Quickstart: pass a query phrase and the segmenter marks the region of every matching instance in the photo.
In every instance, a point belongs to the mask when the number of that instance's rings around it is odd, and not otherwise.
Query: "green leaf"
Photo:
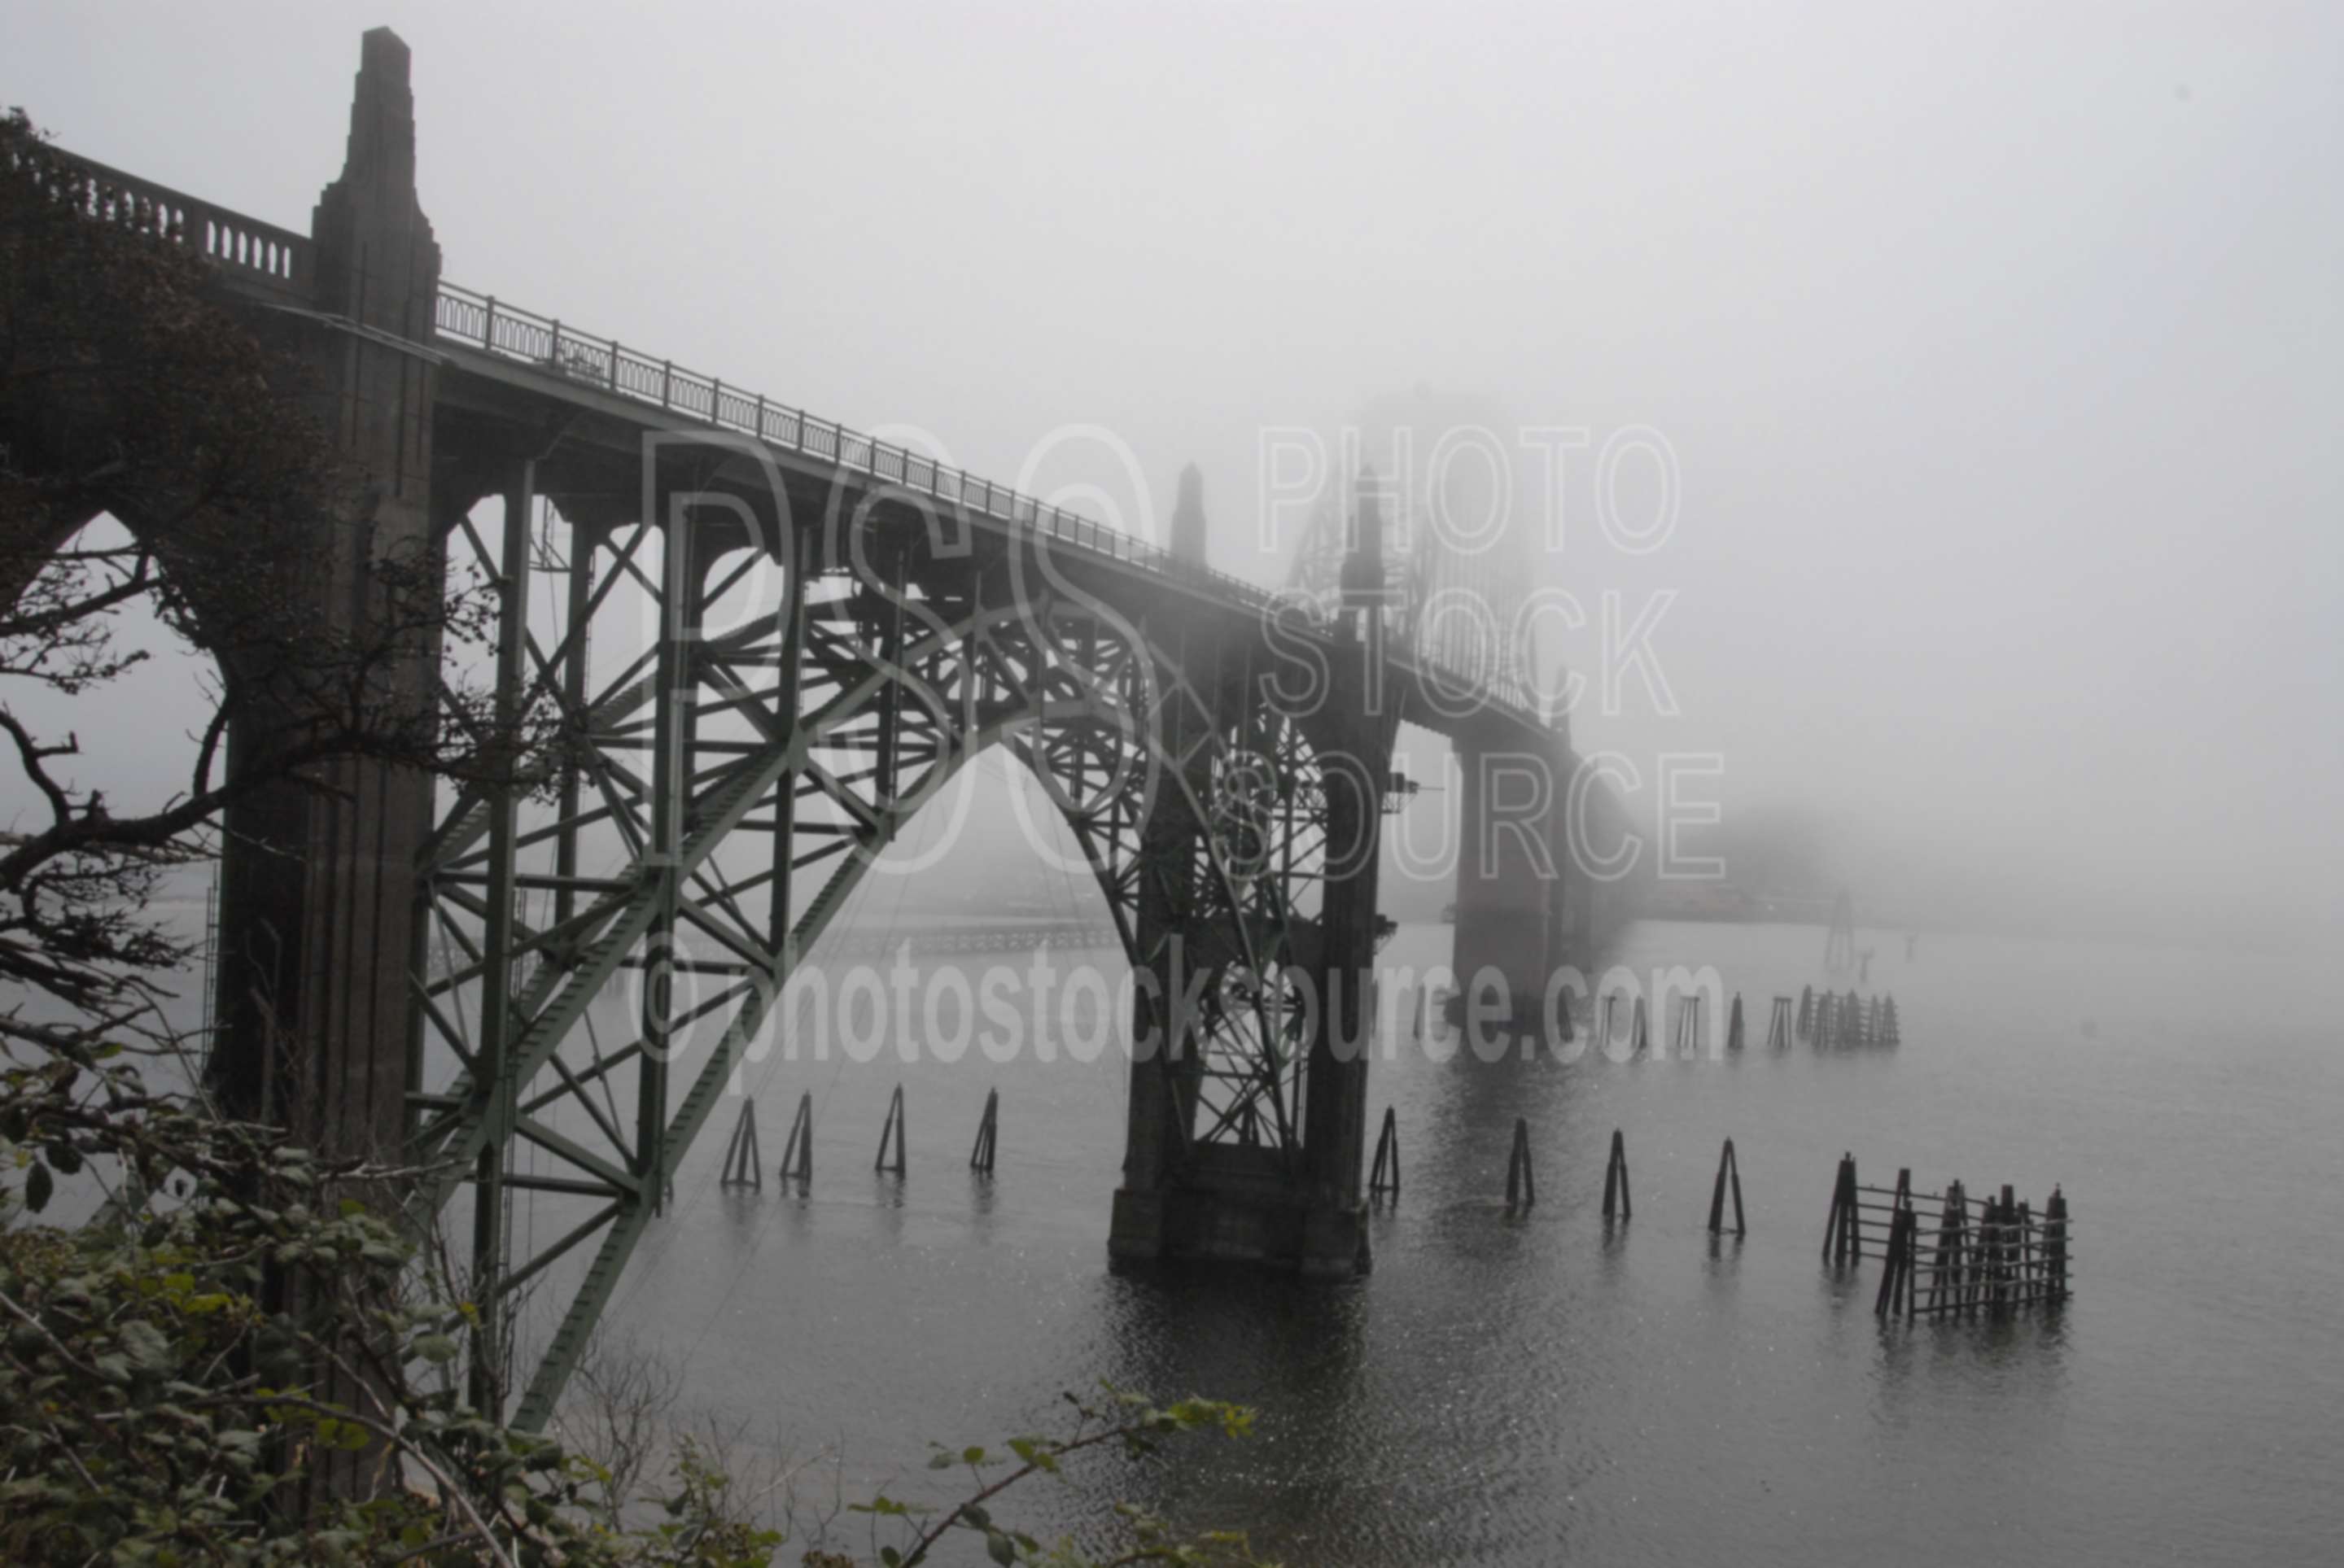
[[[141,1320],[132,1320],[123,1325],[118,1336],[123,1348],[136,1365],[149,1372],[159,1372],[168,1368],[174,1361],[168,1339],[151,1323]]]
[[[982,1446],[972,1445],[962,1450],[960,1457],[962,1462],[970,1465],[983,1464],[986,1460],[986,1452]]]
[[[52,1175],[45,1165],[36,1163],[32,1166],[26,1181],[25,1198],[25,1207],[31,1212],[37,1213],[44,1211],[52,1195],[54,1183]]]
[[[987,1553],[995,1563],[1005,1565],[1014,1564],[1016,1553],[1015,1545],[1008,1536],[997,1531],[988,1531],[986,1534]]]
[[[458,1349],[456,1342],[451,1337],[442,1334],[431,1334],[420,1337],[413,1343],[414,1353],[427,1362],[436,1364],[444,1364],[453,1360]]]

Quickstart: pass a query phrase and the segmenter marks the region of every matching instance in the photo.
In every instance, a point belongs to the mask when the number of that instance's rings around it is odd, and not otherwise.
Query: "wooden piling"
[[[1708,1228],[1712,1235],[1721,1234],[1724,1202],[1730,1180],[1734,1212],[1736,1238],[1747,1235],[1743,1197],[1733,1139],[1724,1140],[1713,1190]]]
[[[1615,1038],[1615,1013],[1617,996],[1617,992],[1605,994],[1602,999],[1601,1016],[1601,1043],[1607,1051]]]
[[[1767,1040],[1767,1046],[1773,1050],[1783,1050],[1789,1048],[1793,1039],[1793,1021],[1792,1000],[1789,997],[1777,995],[1773,1000]]]
[[[1369,1187],[1370,1196],[1380,1196],[1388,1193],[1396,1202],[1400,1191],[1399,1150],[1397,1131],[1395,1108],[1388,1105],[1376,1149]]]
[[[1996,1253],[1995,1305],[1998,1312],[2007,1312],[2013,1304],[2016,1294],[2019,1239],[2016,1233],[2017,1210],[2013,1186],[2006,1184],[2002,1187],[1997,1210],[1998,1234]]]
[[[2055,1185],[2054,1192],[2046,1201],[2044,1213],[2047,1298],[2054,1302],[2063,1302],[2068,1295],[2066,1250],[2067,1208],[2063,1191]]]
[[[811,1093],[803,1093],[777,1172],[791,1175],[803,1185],[810,1183],[813,1117]]]
[[[1640,996],[1635,999],[1632,1022],[1632,1055],[1645,1053],[1649,1049],[1648,1010],[1645,999]]]
[[[1814,1018],[1814,1000],[1813,989],[1811,985],[1803,988],[1799,1002],[1796,1024],[1796,1032],[1799,1039],[1807,1040],[1813,1035]]]
[[[884,1125],[874,1168],[875,1171],[890,1172],[900,1179],[905,1174],[906,1149],[906,1134],[904,1090],[900,1083],[893,1091],[886,1120]],[[888,1157],[891,1133],[893,1137],[894,1152],[892,1168]]]
[[[1940,1225],[1930,1275],[1930,1312],[1940,1313],[1957,1304],[1967,1233],[1967,1202],[1960,1181],[1949,1183],[1942,1200]]]
[[[1744,1018],[1742,996],[1736,991],[1731,1003],[1726,1045],[1728,1051],[1741,1050],[1744,1044]]]
[[[1884,1271],[1875,1302],[1875,1315],[1884,1318],[1900,1313],[1909,1316],[1908,1293],[1915,1249],[1917,1217],[1908,1202],[1899,1202],[1892,1217]]]
[[[1616,1201],[1616,1217],[1623,1222],[1632,1217],[1632,1203],[1622,1131],[1614,1129],[1606,1171],[1602,1203],[1602,1216],[1607,1222],[1614,1220]]]
[[[1508,1171],[1506,1200],[1509,1208],[1528,1207],[1535,1203],[1535,1187],[1526,1119],[1517,1118]]]
[[[1424,1038],[1429,1010],[1429,988],[1420,985],[1417,988],[1413,1033],[1416,1040],[1420,1040]]]
[[[1823,1251],[1825,1258],[1835,1262],[1862,1260],[1862,1245],[1858,1221],[1857,1178],[1855,1162],[1851,1152],[1844,1153],[1837,1172]]]
[[[971,1158],[970,1169],[989,1176],[994,1172],[997,1145],[998,1090],[989,1089]]]
[[[726,1151],[720,1178],[720,1186],[751,1185],[762,1191],[762,1154],[758,1143],[754,1098],[744,1098],[743,1108]]]
[[[1913,1233],[1916,1224],[1911,1204],[1911,1169],[1901,1168],[1891,1201],[1891,1219],[1884,1256],[1884,1268],[1875,1303],[1875,1315],[1884,1317],[1903,1310],[1905,1302],[1905,1283],[1912,1268]]]

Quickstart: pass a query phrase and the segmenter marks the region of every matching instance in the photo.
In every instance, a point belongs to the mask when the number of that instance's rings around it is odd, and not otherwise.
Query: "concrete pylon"
[[[230,1114],[271,1122],[332,1154],[395,1154],[402,1136],[409,1051],[409,970],[416,956],[416,857],[429,829],[432,782],[418,770],[353,759],[323,769],[326,791],[278,784],[239,800],[227,814],[212,1085]],[[310,377],[309,406],[360,481],[353,514],[318,519],[305,553],[286,568],[335,631],[369,638],[384,606],[379,568],[393,558],[427,558],[431,547],[432,407],[437,370],[429,350],[440,255],[418,199],[409,48],[387,28],[365,34],[343,168],[316,206],[306,277],[313,317],[296,318],[294,345]],[[389,674],[386,700],[428,700],[430,652]],[[258,719],[230,733],[231,765],[255,747]]]
[[[1207,568],[1207,524],[1202,498],[1202,475],[1197,464],[1187,464],[1180,472],[1177,499],[1170,523],[1170,552],[1175,561],[1183,567],[1201,573]]]

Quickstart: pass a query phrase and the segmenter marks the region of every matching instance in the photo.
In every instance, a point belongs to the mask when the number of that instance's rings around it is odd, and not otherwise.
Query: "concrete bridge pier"
[[[1463,798],[1457,874],[1453,963],[1460,993],[1470,996],[1477,979],[1487,970],[1502,980],[1514,1019],[1536,1019],[1550,976],[1570,958],[1572,922],[1567,870],[1571,751],[1567,736],[1558,732],[1548,748],[1526,749],[1519,733],[1505,739],[1460,738],[1457,749]]]
[[[432,781],[418,770],[354,759],[318,770],[323,789],[280,782],[235,803],[227,814],[212,1085],[229,1114],[281,1125],[332,1154],[396,1155],[402,1138],[417,855],[431,827]],[[279,314],[266,330],[287,332],[309,377],[307,410],[327,429],[360,485],[355,515],[318,521],[304,558],[285,563],[298,593],[324,611],[328,628],[362,640],[378,632],[385,598],[378,571],[386,559],[427,557],[434,543],[430,505],[436,356],[429,348],[441,258],[416,195],[413,111],[407,46],[386,28],[365,34],[343,171],[317,203],[306,267],[290,281],[308,296],[307,309]],[[390,673],[386,699],[429,702],[433,670],[420,658]],[[228,737],[231,767],[249,758],[265,724],[240,723]]]

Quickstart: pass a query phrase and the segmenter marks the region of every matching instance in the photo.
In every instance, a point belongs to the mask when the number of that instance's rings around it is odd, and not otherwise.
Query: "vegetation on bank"
[[[1243,1436],[1251,1412],[1206,1399],[1159,1405],[1125,1392],[1073,1403],[1066,1431],[1015,1436],[999,1450],[936,1448],[931,1467],[967,1473],[967,1496],[933,1511],[880,1495],[796,1533],[738,1484],[689,1436],[662,1454],[664,1473],[648,1473],[633,1448],[624,1464],[488,1421],[468,1404],[458,1365],[474,1313],[428,1249],[420,1252],[364,1195],[394,1191],[403,1172],[320,1161],[267,1129],[224,1120],[180,1097],[150,1093],[132,1050],[91,1043],[28,1064],[17,1049],[0,1077],[0,1562],[32,1563],[214,1564],[684,1564],[737,1568],[797,1558],[813,1565],[923,1563],[965,1537],[996,1563],[1252,1563],[1242,1535],[1183,1538],[1145,1510],[1120,1506],[1097,1533],[1110,1548],[1036,1540],[996,1513],[1009,1489],[1099,1452],[1147,1453],[1161,1439],[1196,1432]],[[102,1182],[106,1196],[92,1219],[68,1230],[37,1223],[64,1179]]]

